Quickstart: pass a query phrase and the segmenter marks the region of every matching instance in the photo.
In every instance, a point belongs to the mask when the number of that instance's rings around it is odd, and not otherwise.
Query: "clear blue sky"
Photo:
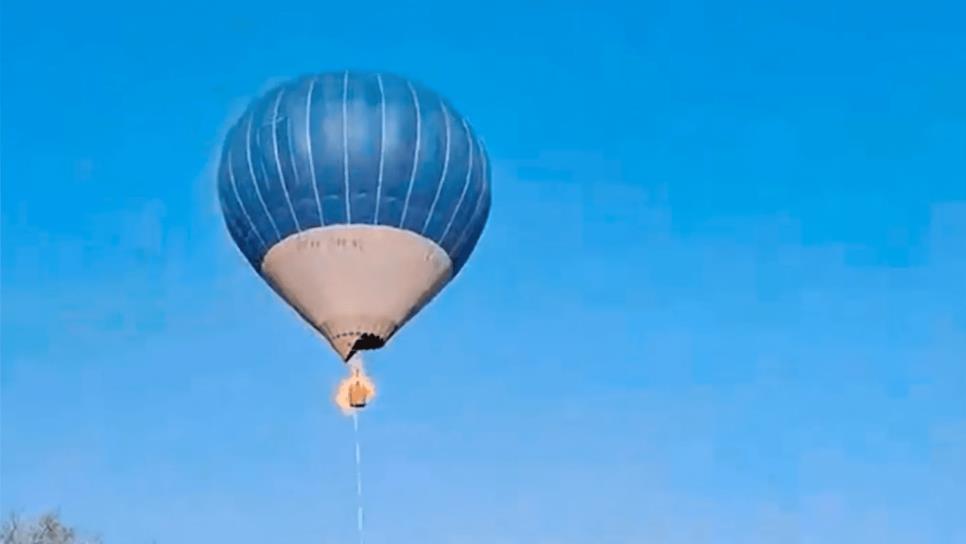
[[[395,71],[418,79],[448,96],[484,136],[493,162],[494,204],[488,228],[464,273],[369,363],[382,393],[362,420],[369,541],[437,543],[966,543],[966,217],[966,11],[961,2],[585,2],[332,2],[285,0],[140,3],[5,1],[2,34],[2,510],[53,508],[112,543],[346,542],[355,537],[351,425],[329,403],[332,388],[343,372],[337,359],[253,274],[229,240],[218,214],[212,176],[220,135],[249,98],[279,78],[344,67]]]

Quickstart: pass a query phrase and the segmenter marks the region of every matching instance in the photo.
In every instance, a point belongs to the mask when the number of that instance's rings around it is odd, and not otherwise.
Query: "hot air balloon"
[[[253,101],[225,137],[218,176],[218,193],[227,229],[242,254],[273,290],[324,336],[345,362],[360,350],[379,349],[457,275],[476,246],[488,217],[491,203],[488,158],[481,141],[464,117],[444,98],[419,83],[391,74],[340,72],[308,76],[284,82]]]

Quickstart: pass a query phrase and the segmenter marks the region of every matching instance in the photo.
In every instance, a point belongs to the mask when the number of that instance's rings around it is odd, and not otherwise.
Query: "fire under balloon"
[[[348,361],[347,366],[349,373],[339,384],[334,399],[337,406],[347,415],[352,415],[368,405],[375,396],[376,390],[374,384],[365,372],[362,357],[357,354]]]

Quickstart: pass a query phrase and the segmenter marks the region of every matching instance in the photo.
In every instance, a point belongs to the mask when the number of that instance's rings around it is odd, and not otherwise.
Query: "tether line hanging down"
[[[362,477],[361,468],[361,450],[359,433],[358,412],[353,412],[352,416],[355,439],[356,484],[357,492],[357,527],[359,544],[364,544],[363,505]]]

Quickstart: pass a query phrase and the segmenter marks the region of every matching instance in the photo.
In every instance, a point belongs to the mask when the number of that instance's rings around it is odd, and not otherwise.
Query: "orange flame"
[[[349,368],[349,375],[340,382],[335,393],[334,402],[345,415],[351,415],[360,409],[352,405],[352,400],[358,400],[360,395],[367,405],[376,395],[375,383],[365,374],[362,357],[357,354],[346,364]],[[354,394],[357,399],[352,399]]]

